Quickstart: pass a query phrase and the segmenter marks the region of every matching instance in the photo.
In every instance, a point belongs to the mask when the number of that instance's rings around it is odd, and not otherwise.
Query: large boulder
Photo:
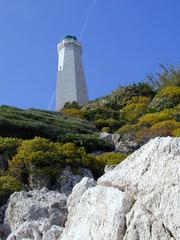
[[[59,240],[76,240],[83,239],[90,240],[94,239],[99,240],[135,240],[139,239],[148,240],[154,240],[158,239],[169,240],[175,240],[180,239],[180,138],[175,138],[167,137],[165,138],[155,138],[135,152],[114,169],[98,179],[98,185],[88,189],[80,196],[79,192],[81,188],[77,187],[78,192],[73,194],[79,200],[70,205],[68,219],[64,230]],[[71,194],[69,199],[72,199]]]
[[[57,225],[63,227],[65,224],[67,217],[67,211],[66,207],[67,197],[63,194],[61,194],[55,191],[48,191],[46,188],[41,190],[36,190],[28,192],[17,192],[11,195],[5,216],[5,223],[9,224],[12,232],[16,231],[22,224],[26,222],[39,221],[42,219],[46,219],[50,222],[50,226]]]
[[[99,240],[117,240],[122,239],[125,232],[125,216],[129,211],[131,207],[132,203],[131,197],[127,194],[122,192],[117,189],[103,186],[97,186],[88,189],[82,196],[80,200],[72,209],[72,207],[68,208],[69,212],[69,215],[65,230],[64,231],[60,238],[62,240],[78,240],[83,239],[90,240],[94,239]]]
[[[180,192],[180,138],[175,138],[167,137],[165,138],[157,138],[152,140],[133,154],[125,161],[115,168],[115,170],[101,177],[98,181],[99,184],[107,186],[112,186],[122,190],[132,196],[136,202],[134,206],[128,215],[127,228],[126,234],[124,239],[136,239],[136,236],[140,236],[140,239],[170,239],[169,235],[175,239],[180,239]]]

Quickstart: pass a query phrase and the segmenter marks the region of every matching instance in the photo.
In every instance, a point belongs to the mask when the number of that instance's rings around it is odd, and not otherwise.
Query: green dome
[[[76,41],[78,39],[74,36],[72,35],[68,35],[63,39],[72,39]]]

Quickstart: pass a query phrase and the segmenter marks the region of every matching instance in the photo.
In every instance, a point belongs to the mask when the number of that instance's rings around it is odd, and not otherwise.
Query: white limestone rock
[[[175,138],[168,137],[164,138],[157,138],[152,140],[134,153],[112,171],[107,173],[98,180],[98,185],[82,192],[81,198],[81,186],[77,187],[77,194],[75,188],[73,194],[69,199],[69,212],[68,219],[63,232],[59,240],[78,240],[82,239],[91,240],[137,240],[141,239],[146,240],[156,240],[160,239],[167,240],[176,240],[180,239],[180,138]],[[77,196],[78,201],[71,200]]]
[[[21,240],[25,239],[40,240],[56,240],[61,236],[63,229],[64,228],[54,225],[52,226],[51,222],[47,219],[41,219],[37,221],[26,222],[21,225],[20,226],[20,227],[11,234],[9,236],[7,239],[8,240]]]
[[[26,239],[30,240],[34,239],[35,240],[40,240],[42,239],[41,236],[38,225],[38,223],[37,221],[34,221],[30,222],[25,222],[21,225],[20,226],[20,227],[8,236],[7,240],[22,240]]]
[[[178,180],[177,175],[178,168],[180,160],[180,138],[175,138],[168,137],[164,138],[157,138],[153,139],[148,143],[132,154],[124,161],[120,164],[112,171],[104,175],[98,179],[98,184],[117,187],[121,190],[128,192],[136,198],[139,194],[143,195],[151,191],[158,186],[164,185],[163,176],[172,181],[173,180],[177,183]],[[170,171],[173,175],[171,176]]]
[[[127,228],[126,233],[123,239],[124,240],[134,240],[138,239],[149,240],[156,240],[160,239],[165,240],[170,240],[172,235],[165,227],[161,219],[162,218],[157,218],[154,214],[147,209],[146,210],[146,206],[141,203],[141,201],[137,201],[139,202],[136,202],[131,211],[127,214],[126,219],[127,217]],[[174,239],[173,237],[172,240]]]
[[[93,239],[98,240],[117,240],[122,239],[125,232],[125,217],[126,213],[130,210],[132,203],[131,197],[127,194],[122,192],[117,189],[103,186],[97,186],[89,189],[83,194],[81,198],[74,207],[75,208],[70,207],[69,211],[68,220],[66,224],[65,230],[60,238],[62,240],[78,240],[82,239],[91,240]]]
[[[113,170],[114,170],[114,168],[118,165],[106,165],[104,169],[104,172],[105,174]]]
[[[66,221],[67,217],[67,211],[66,204],[67,200],[66,196],[55,191],[48,191],[46,188],[41,190],[36,190],[28,192],[18,192],[11,195],[9,203],[6,211],[5,218],[5,222],[9,224],[11,231],[15,231],[25,222],[37,221],[43,218],[47,219],[51,222],[51,226],[54,225],[58,225],[63,227]]]
[[[96,186],[96,181],[94,179],[86,177],[84,177],[81,181],[81,182],[76,185],[73,190],[67,201],[68,211],[71,213],[74,209],[75,207],[79,202],[82,196],[88,189]]]
[[[153,230],[162,229],[164,235],[160,239],[170,239],[169,236],[173,237],[173,239],[180,239],[180,138],[175,138],[168,137],[164,138],[157,138],[152,140],[134,153],[112,171],[103,176],[98,180],[98,184],[115,187],[129,194],[137,201],[132,210],[130,211],[129,215],[136,220],[127,222],[127,231],[125,239],[127,240],[132,239],[139,239],[134,236],[143,236],[143,232],[139,225],[143,218],[148,219],[150,228]],[[158,239],[158,238],[153,237],[146,234],[141,239]],[[142,214],[137,215],[140,210]],[[142,210],[142,205],[145,210]],[[151,219],[157,219],[155,221]]]
[[[65,228],[60,227],[56,225],[53,225],[48,231],[44,233],[43,238],[43,240],[58,240],[58,239],[61,235],[64,229]]]

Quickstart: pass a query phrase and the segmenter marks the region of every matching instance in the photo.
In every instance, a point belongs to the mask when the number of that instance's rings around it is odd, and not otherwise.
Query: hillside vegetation
[[[167,69],[162,66],[163,72],[155,76],[149,76],[149,82],[141,83],[119,88],[111,94],[105,97],[89,102],[86,106],[81,107],[75,102],[66,104],[61,112],[53,112],[33,109],[23,110],[17,108],[5,106],[0,106],[0,200],[0,205],[4,203],[12,192],[28,188],[30,176],[35,173],[47,177],[53,182],[66,166],[71,166],[73,173],[78,175],[81,167],[90,169],[96,178],[102,175],[105,165],[115,165],[124,160],[127,156],[122,153],[114,153],[114,147],[111,143],[99,139],[100,132],[117,133],[120,135],[122,140],[132,140],[140,146],[146,142],[151,138],[158,136],[171,136],[180,137],[180,71],[172,67]],[[98,153],[94,154],[97,151],[103,151]]]
[[[53,141],[64,143],[69,142],[73,142],[80,146],[84,146],[87,151],[104,150],[113,150],[113,146],[110,144],[99,139],[97,135],[98,131],[93,123],[87,122],[87,121],[72,117],[67,117],[61,113],[42,110],[31,109],[25,110],[7,106],[0,106],[0,137],[10,137],[26,139],[31,139],[37,136],[42,137],[49,139]]]
[[[120,134],[122,137],[132,139],[140,144],[147,142],[150,138],[158,136],[179,136],[180,128],[180,70],[173,67],[166,68],[162,65],[162,73],[155,76],[147,76],[150,81],[119,88],[110,95],[91,102],[79,110],[75,104],[70,105],[70,103],[65,106],[64,113],[69,116],[76,113],[76,117],[93,122],[97,128],[101,131]]]

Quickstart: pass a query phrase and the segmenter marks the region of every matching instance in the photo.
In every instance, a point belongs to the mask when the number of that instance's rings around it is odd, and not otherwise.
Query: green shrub
[[[176,129],[173,131],[173,136],[176,137],[180,137],[180,127]]]
[[[115,120],[119,119],[120,115],[120,113],[116,111],[109,109],[101,107],[98,107],[94,109],[87,109],[82,111],[83,118],[87,120],[95,121],[99,119],[109,119],[113,118],[111,119],[117,119]]]
[[[74,117],[81,118],[82,116],[81,110],[76,108],[69,108],[67,109],[63,109],[63,114],[68,117]]]
[[[111,128],[109,127],[103,127],[101,130],[101,132],[111,133]]]
[[[17,153],[9,163],[9,167],[10,173],[14,176],[20,181],[25,184],[28,184],[29,174],[31,173],[31,169],[35,169],[38,171],[43,173],[48,171],[48,175],[49,175],[54,177],[55,171],[57,175],[56,168],[60,173],[65,166],[71,166],[74,170],[74,168],[83,167],[91,169],[96,172],[98,167],[96,165],[94,159],[87,154],[84,147],[78,147],[73,143],[68,143],[62,144],[58,143],[54,143],[49,140],[37,137],[32,140],[27,140],[23,141],[21,145],[18,149]]]
[[[174,108],[173,117],[177,122],[180,122],[180,104],[179,104]]]
[[[99,139],[99,135],[97,134],[67,134],[63,136],[61,137],[63,138],[57,140],[64,143],[68,142],[72,142],[75,143],[78,147],[82,147],[84,146],[87,152],[100,151],[108,151],[106,152],[113,151],[114,149],[114,145],[108,141],[103,140]]]
[[[138,119],[141,116],[145,113],[146,109],[149,104],[151,100],[151,98],[143,96],[135,96],[137,97],[132,97],[130,101],[127,102],[127,104],[122,110],[123,115],[126,121],[132,123]]]
[[[26,139],[32,139],[37,136],[46,138],[56,142],[57,141],[64,142],[64,136],[73,134],[80,138],[79,136],[83,137],[82,142],[87,134],[87,138],[91,135],[95,135],[98,131],[94,124],[78,118],[65,117],[62,113],[31,109],[27,110],[23,110],[15,108],[4,106],[0,106],[0,136],[5,137],[12,137]]]
[[[71,102],[66,102],[63,108],[64,109],[74,109],[72,108],[76,109],[80,109],[81,107],[79,103],[75,101]]]
[[[126,106],[128,102],[133,98],[131,97],[143,96],[152,98],[154,95],[155,94],[149,84],[145,83],[138,83],[140,84],[136,84],[125,87],[122,87],[112,93],[107,100],[104,105],[109,108],[111,108],[114,110],[119,110]]]
[[[145,127],[150,127],[155,124],[162,121],[171,120],[173,118],[174,110],[175,109],[168,109],[160,112],[154,113],[149,113],[143,116],[139,119],[138,126]]]
[[[139,129],[140,128],[136,125],[131,125],[127,124],[123,126],[115,132],[117,132],[117,133],[122,135],[129,134],[135,134]]]
[[[150,128],[146,128],[139,130],[136,134],[137,141],[141,143],[145,143],[146,142],[152,138],[159,136],[162,137],[170,136],[174,136],[176,129],[178,129],[180,127],[180,123],[175,121],[176,120],[166,120],[168,121],[163,121],[155,124]]]
[[[97,128],[101,130],[103,127],[110,127],[111,130],[115,130],[116,129],[122,125],[120,121],[110,118],[108,119],[99,119],[94,122]]]
[[[166,120],[168,121],[163,121],[159,123],[154,124],[151,128],[151,130],[153,130],[158,134],[156,135],[163,136],[172,136],[174,130],[180,127],[180,123],[175,121],[176,120]]]
[[[67,143],[63,145],[59,143],[54,143],[49,140],[43,138],[37,137],[32,140],[25,140],[18,149],[17,153],[9,164],[11,172],[17,176],[28,174],[31,165],[35,165],[39,168],[47,168],[55,165],[58,164],[61,166],[65,166],[67,163],[70,164],[70,161],[73,160],[73,164],[76,164],[77,159],[77,155],[81,158],[80,153],[81,149],[76,149],[75,144],[71,143]]]
[[[125,87],[121,87],[114,91],[109,95],[105,97],[101,98],[95,100],[90,102],[90,103],[83,107],[83,111],[87,111],[94,110],[98,108],[101,108],[116,111],[120,110],[127,105],[127,102],[131,100],[132,97],[139,96],[146,96],[152,98],[155,94],[151,87],[148,83],[138,83],[140,84],[135,84]],[[98,118],[94,120],[96,120],[100,118],[104,118],[105,117],[98,116]],[[112,116],[108,116],[107,118],[116,118]]]
[[[121,153],[109,152],[108,153],[104,153],[96,157],[96,159],[98,162],[103,164],[103,166],[108,165],[117,165],[126,158],[127,158],[127,155]]]
[[[7,200],[12,193],[16,191],[20,191],[22,190],[22,186],[21,185],[14,177],[10,176],[1,176],[0,179],[0,206],[6,203],[7,201]]]
[[[131,123],[135,123],[139,117],[143,115],[145,113],[147,106],[147,104],[143,103],[132,103],[127,105],[125,105],[127,106],[122,109],[122,112],[126,121],[127,122]]]
[[[176,86],[168,86],[170,87],[163,88],[154,98],[150,104],[148,108],[148,111],[152,112],[155,111],[161,111],[168,108],[172,108],[176,106],[176,105],[180,103],[180,87]]]
[[[97,163],[99,167],[99,174],[102,175],[104,171],[104,167],[107,165],[117,165],[122,162],[126,157],[127,159],[127,155],[121,153],[109,152],[110,153],[105,153],[98,156],[96,158]]]
[[[0,154],[2,157],[3,164],[6,169],[7,167],[7,161],[11,159],[16,153],[17,152],[17,148],[19,147],[22,142],[22,140],[21,139],[13,138],[4,138],[0,137]]]

